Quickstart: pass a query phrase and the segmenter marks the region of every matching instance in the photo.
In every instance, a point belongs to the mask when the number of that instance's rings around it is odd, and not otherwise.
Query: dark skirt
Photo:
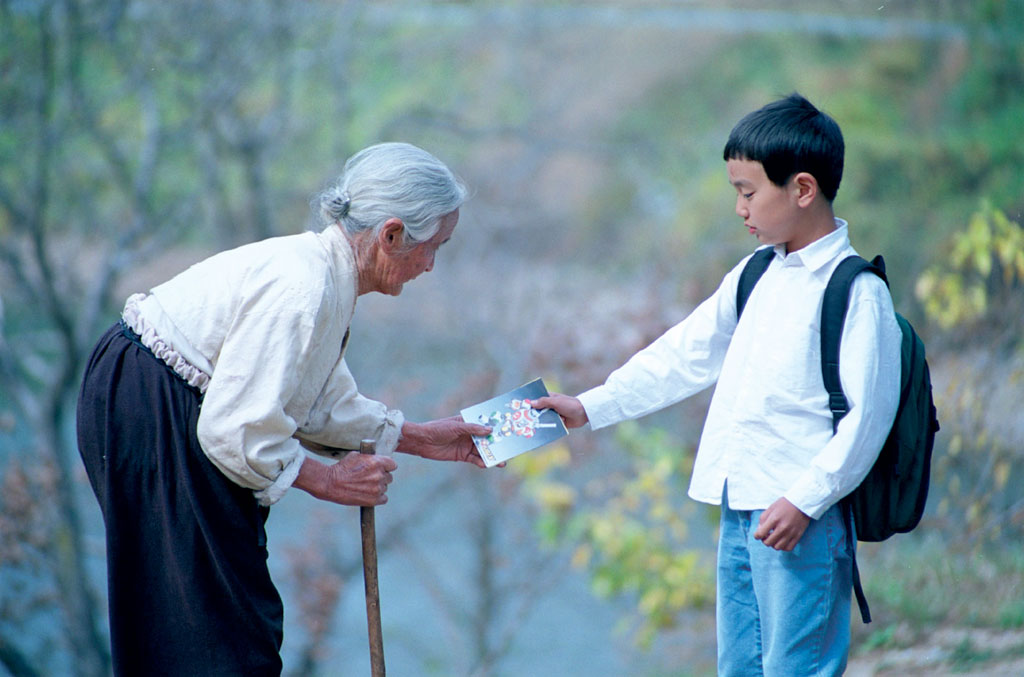
[[[114,669],[116,675],[280,675],[283,608],[269,574],[264,526],[267,511],[259,507],[252,491],[230,482],[206,457],[195,435],[202,397],[138,341],[138,337],[121,324],[115,324],[98,342],[86,368],[76,413],[79,449],[105,521],[111,644]]]

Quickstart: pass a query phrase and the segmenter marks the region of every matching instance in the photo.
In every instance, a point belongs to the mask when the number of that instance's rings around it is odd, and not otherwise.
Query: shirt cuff
[[[389,456],[393,455],[398,445],[401,435],[401,430],[405,421],[404,414],[398,410],[387,410],[385,416],[383,428],[378,436],[376,451],[377,455],[385,455]]]
[[[805,514],[814,520],[819,518],[839,499],[835,498],[836,492],[828,487],[810,471],[806,471],[784,495],[786,499]]]
[[[294,459],[288,464],[273,483],[264,489],[255,492],[255,495],[260,505],[265,506],[272,505],[282,498],[285,493],[293,484],[305,459],[304,453],[298,453]]]
[[[625,418],[617,401],[609,394],[604,386],[599,386],[582,393],[577,396],[585,411],[592,429],[596,430],[619,422]]]

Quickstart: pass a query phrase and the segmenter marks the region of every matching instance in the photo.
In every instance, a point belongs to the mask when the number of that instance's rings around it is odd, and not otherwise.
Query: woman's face
[[[450,239],[459,219],[459,209],[442,217],[437,233],[428,240],[406,249],[402,248],[386,258],[382,277],[383,287],[382,292],[393,296],[400,294],[404,284],[414,279],[423,273],[432,270],[437,250]]]

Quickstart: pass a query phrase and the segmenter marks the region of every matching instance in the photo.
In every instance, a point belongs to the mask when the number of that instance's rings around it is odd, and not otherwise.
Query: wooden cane
[[[360,510],[360,517],[364,581],[370,653],[371,677],[384,677],[385,673],[378,579],[374,506],[362,506]],[[360,454],[375,455],[375,440],[363,440],[360,445]]]

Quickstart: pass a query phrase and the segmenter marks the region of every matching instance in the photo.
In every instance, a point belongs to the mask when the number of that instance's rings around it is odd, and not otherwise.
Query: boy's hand
[[[551,394],[533,401],[532,405],[537,411],[550,408],[559,414],[567,428],[579,428],[588,422],[587,414],[581,403],[577,398],[557,393]]]
[[[754,534],[754,538],[760,540],[767,546],[784,551],[792,551],[809,525],[810,517],[805,514],[784,498],[779,498],[761,513],[758,527]]]

